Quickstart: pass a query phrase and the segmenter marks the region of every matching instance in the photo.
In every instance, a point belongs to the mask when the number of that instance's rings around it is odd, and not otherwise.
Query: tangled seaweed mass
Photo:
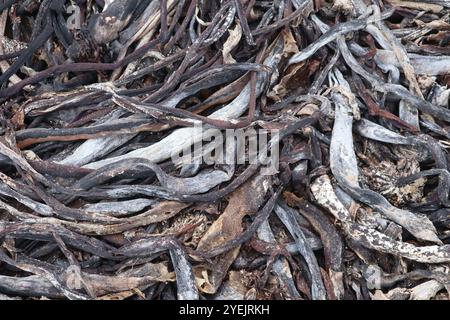
[[[450,291],[450,172],[450,125],[450,0],[141,0],[2,0],[0,22],[0,299],[315,299],[401,300],[416,299],[448,299]],[[235,136],[222,154],[217,146],[230,131]],[[266,138],[266,149],[253,147]],[[244,161],[237,161],[237,153],[244,153]],[[225,154],[228,161],[214,161]],[[190,150],[197,154],[187,162]]]

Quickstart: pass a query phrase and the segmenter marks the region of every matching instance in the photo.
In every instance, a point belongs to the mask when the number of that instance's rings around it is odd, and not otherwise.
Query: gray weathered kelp
[[[37,0],[14,1],[0,1],[0,300],[41,299],[108,300],[235,300],[430,300],[449,300],[450,289],[450,130],[450,2],[446,0],[266,0],[115,0],[101,1]]]

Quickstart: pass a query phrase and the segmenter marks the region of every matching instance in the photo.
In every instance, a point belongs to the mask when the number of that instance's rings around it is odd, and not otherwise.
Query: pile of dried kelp
[[[450,0],[20,0],[0,0],[0,123],[0,298],[136,299],[448,299],[450,290],[450,172],[450,158],[446,148],[450,147]],[[268,146],[279,146],[279,158],[252,163],[176,162],[172,156],[199,144],[209,153],[205,130],[215,128],[224,133],[249,128],[270,133]],[[227,156],[235,157],[237,148],[227,148]]]

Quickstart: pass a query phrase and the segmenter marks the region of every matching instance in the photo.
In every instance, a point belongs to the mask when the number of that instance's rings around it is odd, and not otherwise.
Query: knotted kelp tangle
[[[132,300],[204,299],[369,300],[448,299],[450,287],[450,158],[448,152],[450,145],[450,2],[446,0],[91,0],[0,0],[0,299],[75,299]]]

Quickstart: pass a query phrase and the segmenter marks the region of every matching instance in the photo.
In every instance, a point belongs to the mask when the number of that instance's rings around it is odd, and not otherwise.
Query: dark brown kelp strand
[[[60,0],[26,1],[0,0],[0,299],[153,300],[345,300],[448,300],[450,292],[450,130],[450,3],[444,0],[207,0],[140,0],[78,1]]]

